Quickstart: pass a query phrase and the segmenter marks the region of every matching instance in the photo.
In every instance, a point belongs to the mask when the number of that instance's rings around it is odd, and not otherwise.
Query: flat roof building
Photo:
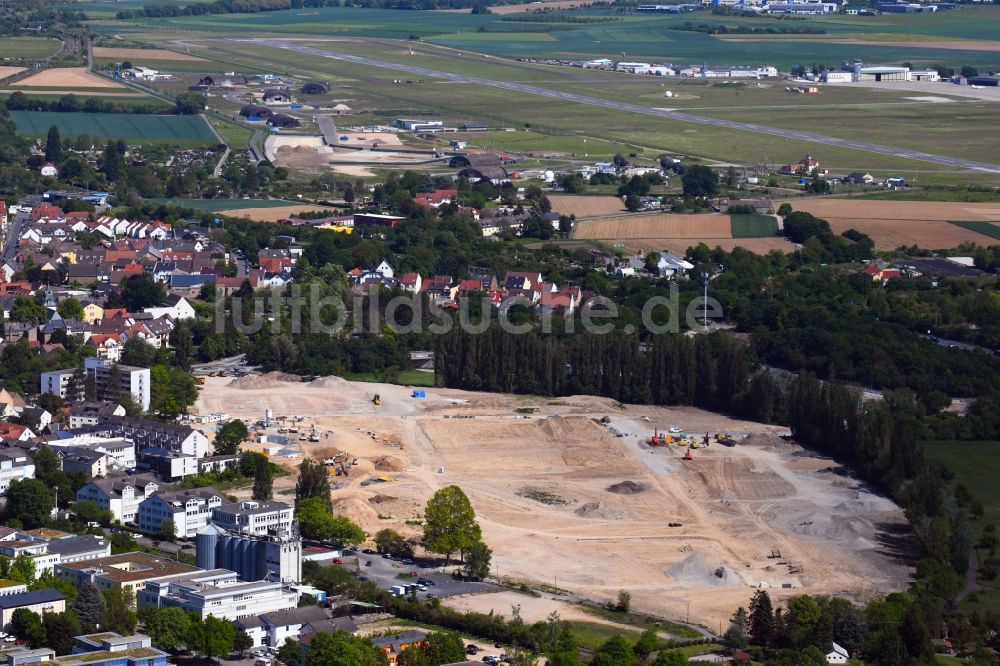
[[[102,590],[116,588],[133,590],[137,595],[148,582],[197,571],[195,567],[178,563],[172,560],[158,558],[144,552],[129,552],[91,560],[57,564],[54,569],[57,576],[77,586],[87,582],[92,583]]]
[[[235,572],[222,569],[200,571],[149,582],[138,596],[138,608],[153,607],[159,608],[174,607],[197,613],[203,618],[209,615],[230,620],[256,616],[297,607],[298,595],[295,591],[279,582],[263,581],[248,582],[240,580]]]

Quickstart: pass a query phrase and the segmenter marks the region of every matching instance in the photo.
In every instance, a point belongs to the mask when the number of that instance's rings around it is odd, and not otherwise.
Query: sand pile
[[[575,509],[574,513],[583,518],[607,520],[621,520],[627,518],[628,514],[624,511],[606,505],[600,502],[588,502]]]
[[[232,388],[248,390],[257,389],[279,388],[282,383],[300,383],[300,376],[277,371],[273,371],[266,374],[257,376],[249,376],[235,379],[227,385]]]
[[[759,447],[779,447],[787,444],[779,437],[774,435],[758,433],[748,435],[745,439],[738,440],[738,445],[754,446]]]
[[[391,456],[381,456],[374,461],[374,468],[379,471],[400,472],[404,470],[404,467],[402,463],[398,458]]]
[[[377,494],[368,499],[369,504],[378,505],[388,503],[396,500],[397,498],[389,496]]]
[[[742,581],[736,572],[727,566],[720,564],[712,564],[702,553],[692,553],[691,555],[667,568],[666,572],[679,583],[694,585],[729,586],[741,585]]]
[[[624,495],[632,495],[642,493],[646,489],[644,485],[630,480],[626,480],[619,483],[607,487],[607,491],[612,493]]]

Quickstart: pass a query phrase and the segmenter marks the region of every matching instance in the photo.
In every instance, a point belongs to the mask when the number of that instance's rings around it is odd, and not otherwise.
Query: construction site
[[[334,510],[352,518],[370,534],[386,526],[416,537],[425,502],[437,488],[456,483],[470,496],[493,556],[494,574],[503,579],[535,582],[595,601],[612,600],[621,589],[630,591],[633,608],[669,618],[690,619],[715,630],[761,586],[779,600],[798,594],[839,594],[859,601],[905,587],[913,573],[905,546],[906,521],[901,510],[829,459],[809,452],[790,440],[787,430],[690,408],[621,405],[605,398],[582,396],[554,399],[350,382],[332,376],[303,384],[298,378],[274,373],[236,378],[209,377],[194,411],[203,414],[224,412],[253,426],[254,440],[243,448],[261,451],[292,472],[305,456],[325,462],[330,469]],[[295,474],[275,479],[275,500],[293,498]]]

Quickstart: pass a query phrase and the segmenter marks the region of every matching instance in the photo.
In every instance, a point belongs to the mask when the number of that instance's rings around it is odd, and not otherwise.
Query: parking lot
[[[407,563],[384,557],[375,553],[357,555],[344,558],[344,566],[355,568],[362,576],[366,577],[381,588],[388,590],[395,586],[416,583],[420,578],[426,581],[427,590],[417,592],[417,599],[423,599],[468,594],[491,592],[497,590],[494,585],[488,583],[456,580],[450,573],[443,571],[441,567],[426,567],[417,562]]]

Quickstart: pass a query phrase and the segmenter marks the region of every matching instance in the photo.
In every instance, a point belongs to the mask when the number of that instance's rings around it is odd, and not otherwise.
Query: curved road
[[[238,42],[249,42],[315,56],[343,61],[361,65],[395,70],[429,78],[435,78],[461,83],[487,86],[519,93],[539,96],[625,112],[685,122],[770,135],[784,139],[792,139],[906,159],[928,162],[940,165],[991,173],[1000,174],[1000,165],[981,162],[876,144],[833,137],[807,132],[699,116],[677,111],[660,109],[573,93],[553,90],[527,84],[492,80],[359,56],[306,46],[279,39],[232,39]]]

